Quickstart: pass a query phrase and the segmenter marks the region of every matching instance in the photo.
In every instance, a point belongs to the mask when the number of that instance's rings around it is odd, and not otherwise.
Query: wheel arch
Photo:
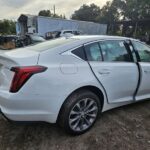
[[[68,98],[73,94],[78,91],[83,90],[88,90],[92,92],[98,96],[101,104],[101,110],[103,108],[104,104],[104,95],[102,91],[102,90],[95,86],[87,85],[89,86],[84,86],[79,88],[75,90],[67,96],[67,97],[61,106],[58,114],[57,120],[58,120],[60,112],[61,112],[63,106]]]

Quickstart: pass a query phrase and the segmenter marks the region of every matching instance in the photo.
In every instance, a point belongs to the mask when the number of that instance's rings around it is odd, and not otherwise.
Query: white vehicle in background
[[[141,100],[150,98],[150,47],[137,40],[122,37],[100,36],[74,36],[69,38],[61,38],[44,42],[31,46],[6,52],[0,53],[0,109],[3,115],[10,120],[19,121],[45,121],[51,123],[56,123],[56,122],[68,132],[72,134],[82,134],[91,128],[94,124],[98,116],[104,111],[124,105],[140,101]]]
[[[62,30],[60,33],[60,37],[63,37],[70,34],[71,35],[81,35],[82,34],[81,31],[75,30]]]
[[[52,39],[63,37],[69,37],[75,35],[80,35],[83,33],[77,30],[63,30],[61,31],[55,31],[46,33],[46,35],[45,36],[47,40]]]

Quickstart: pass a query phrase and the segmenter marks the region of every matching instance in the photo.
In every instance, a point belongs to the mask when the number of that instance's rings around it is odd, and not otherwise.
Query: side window
[[[124,44],[124,41],[102,41],[104,42],[100,42],[100,44],[102,52],[104,59],[104,61],[108,62],[115,61],[120,61],[131,62],[131,58]]]
[[[136,41],[133,41],[133,43],[135,50],[137,50],[139,54],[141,62],[150,62],[150,47],[146,45]]]
[[[87,59],[90,61],[102,61],[102,55],[101,57],[100,47],[98,43],[93,43],[91,44],[90,44],[86,46],[85,45],[86,56],[87,54]]]
[[[80,47],[72,51],[72,53],[84,60],[86,60],[85,54],[84,51],[83,47],[84,46]]]
[[[72,31],[64,31],[64,34],[68,33],[72,34]]]

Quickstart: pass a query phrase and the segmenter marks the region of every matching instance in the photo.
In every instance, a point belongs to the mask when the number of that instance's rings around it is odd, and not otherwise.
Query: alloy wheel
[[[88,129],[89,128],[90,128],[95,121],[97,117],[98,113],[98,106],[95,100],[90,98],[86,98],[84,99],[83,99],[77,102],[74,106],[70,112],[69,119],[69,125],[72,130],[77,132],[81,132]]]

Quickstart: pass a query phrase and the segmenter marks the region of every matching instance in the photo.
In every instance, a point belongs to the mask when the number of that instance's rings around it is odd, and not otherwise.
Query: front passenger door
[[[140,69],[140,76],[141,76],[139,88],[137,92],[136,98],[137,102],[139,100],[147,99],[150,98],[150,47],[147,45],[138,41],[132,41],[134,46],[134,49],[137,51],[140,58],[140,61],[138,62]]]

